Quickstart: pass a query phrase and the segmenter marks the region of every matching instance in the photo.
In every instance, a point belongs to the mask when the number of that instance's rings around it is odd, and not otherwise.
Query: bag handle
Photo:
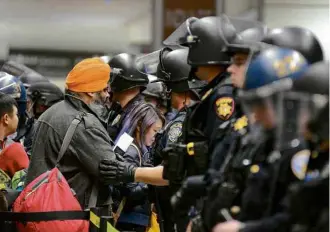
[[[78,125],[82,120],[85,113],[80,113],[82,114],[77,115],[73,120],[70,125],[66,133],[61,146],[57,159],[56,163],[56,167],[60,166],[59,165],[60,160],[63,158],[64,154],[66,151],[71,141],[75,131]]]

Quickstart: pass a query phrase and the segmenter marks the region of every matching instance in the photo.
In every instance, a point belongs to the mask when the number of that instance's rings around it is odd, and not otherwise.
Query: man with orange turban
[[[30,164],[25,185],[27,185],[41,174],[55,167],[57,158],[65,135],[71,123],[76,116],[83,114],[83,118],[77,127],[69,146],[59,164],[59,169],[67,180],[70,186],[75,192],[78,200],[83,208],[86,208],[91,191],[95,181],[100,181],[99,192],[102,196],[102,199],[106,199],[105,194],[109,194],[108,184],[113,183],[138,181],[153,184],[165,184],[167,183],[159,179],[155,180],[151,177],[151,173],[160,172],[159,168],[137,168],[125,162],[120,162],[120,169],[116,166],[113,168],[116,178],[104,178],[100,176],[99,165],[102,160],[113,160],[117,165],[117,158],[111,145],[111,140],[107,132],[106,127],[99,115],[95,110],[100,108],[108,96],[107,86],[110,76],[110,66],[98,58],[88,58],[77,64],[69,73],[66,79],[66,84],[65,99],[49,108],[40,116],[36,125],[36,135],[33,143]],[[98,203],[104,205],[104,202],[98,200]]]

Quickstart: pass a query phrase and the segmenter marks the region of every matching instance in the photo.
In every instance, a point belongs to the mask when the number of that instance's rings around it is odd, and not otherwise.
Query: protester
[[[155,136],[159,130],[163,127],[165,120],[160,111],[156,110],[151,104],[142,104],[131,110],[130,117],[124,123],[124,128],[130,128],[126,131],[135,139],[123,156],[127,162],[131,163],[136,167],[148,167],[152,166],[152,157],[150,157],[150,150],[155,140]],[[149,225],[151,213],[151,204],[148,198],[148,186],[144,183],[129,183],[121,190],[122,194],[127,200],[124,208],[118,220],[117,228],[121,230],[145,231],[147,226]]]

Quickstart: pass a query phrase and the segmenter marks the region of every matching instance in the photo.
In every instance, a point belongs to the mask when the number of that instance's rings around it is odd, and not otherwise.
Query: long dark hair
[[[133,137],[138,144],[137,144],[144,154],[148,152],[148,148],[144,143],[144,139],[147,129],[159,120],[161,120],[164,126],[165,120],[165,119],[159,110],[155,108],[152,104],[148,103],[142,103],[140,104],[135,106],[124,119],[122,128],[120,132],[117,137],[116,142],[120,138],[122,134],[126,133]],[[140,127],[140,141],[136,141],[136,135],[137,127]]]

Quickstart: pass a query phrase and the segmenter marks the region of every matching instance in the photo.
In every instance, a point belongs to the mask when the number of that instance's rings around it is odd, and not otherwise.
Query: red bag
[[[52,170],[42,174],[27,186],[13,204],[13,212],[36,212],[59,211],[73,211],[82,210],[82,209],[79,203],[72,193],[70,187],[65,179],[57,168],[52,169]],[[41,232],[45,231],[64,232],[70,231],[75,232],[88,232],[90,222],[82,220],[63,220],[61,221],[45,221],[37,222],[17,223],[17,229],[21,232]]]
[[[25,213],[42,212],[41,214],[46,218],[42,220],[29,221],[25,223],[17,222],[17,228],[19,232],[42,232],[46,231],[53,232],[88,232],[89,228],[89,221],[83,220],[71,220],[74,218],[82,218],[84,217],[79,217],[79,213],[84,213],[79,203],[72,193],[71,189],[66,180],[57,167],[66,150],[69,145],[75,130],[82,119],[82,115],[78,115],[72,122],[65,136],[57,159],[57,163],[55,168],[42,174],[33,181],[24,189],[16,200],[13,205],[13,212]],[[55,216],[62,214],[61,219],[54,220],[54,219],[47,219],[47,211],[49,216],[52,211],[62,211],[60,212],[55,212]],[[54,218],[54,212],[52,216]],[[78,212],[78,217],[77,216],[77,210]]]

